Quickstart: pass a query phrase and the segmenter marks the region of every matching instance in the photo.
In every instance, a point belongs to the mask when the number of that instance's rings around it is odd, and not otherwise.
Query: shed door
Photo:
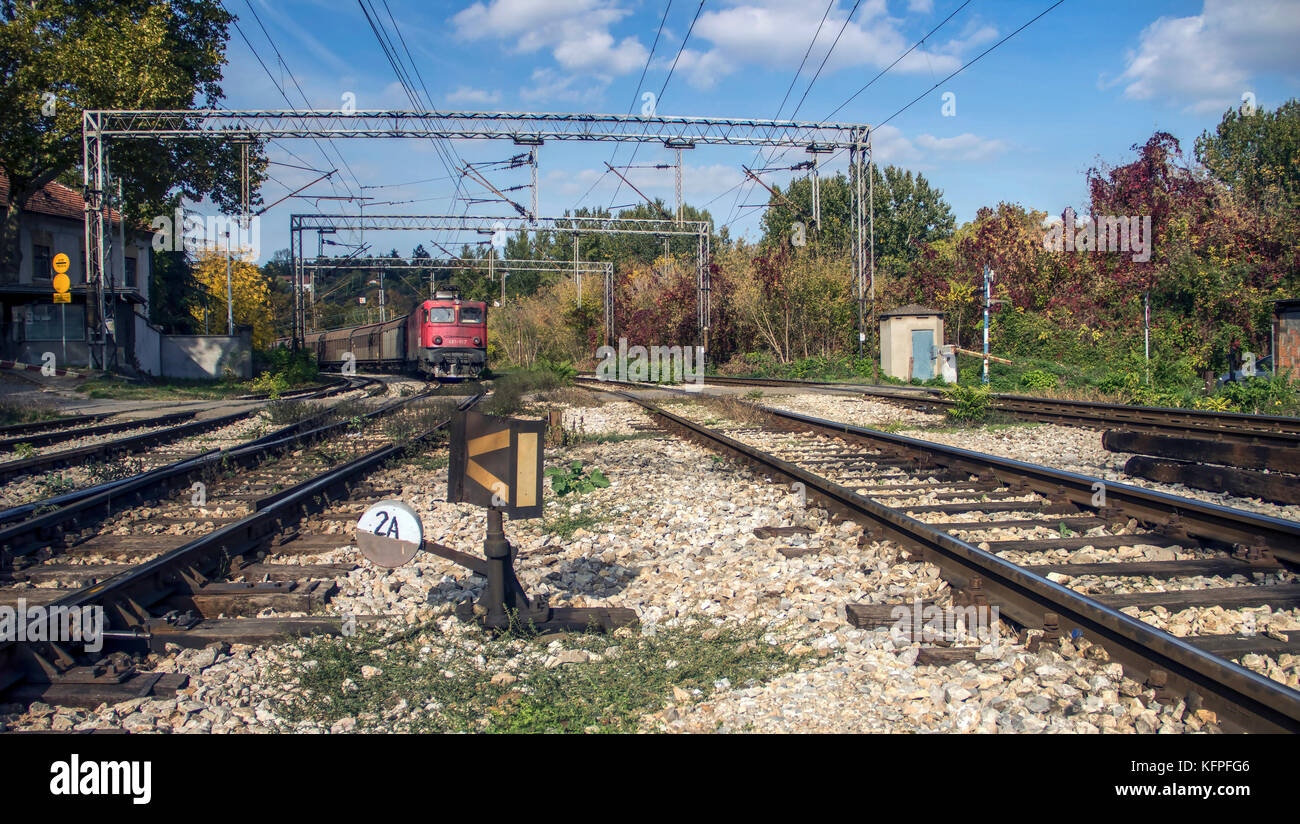
[[[933,330],[912,330],[912,377],[921,380],[927,380],[933,378]]]

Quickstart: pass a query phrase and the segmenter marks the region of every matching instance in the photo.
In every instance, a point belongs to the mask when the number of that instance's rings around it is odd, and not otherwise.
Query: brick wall
[[[1300,376],[1300,309],[1289,308],[1278,312],[1277,317],[1277,330],[1276,339],[1277,345],[1276,362],[1279,373],[1284,373],[1289,369],[1292,377]]]

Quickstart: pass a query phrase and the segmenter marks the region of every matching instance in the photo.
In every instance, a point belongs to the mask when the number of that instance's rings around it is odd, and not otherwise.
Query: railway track
[[[258,412],[261,406],[255,405],[229,414],[190,421],[198,414],[198,410],[177,412],[155,417],[63,429],[47,432],[20,435],[0,442],[0,451],[11,450],[24,443],[32,450],[42,449],[61,443],[88,438],[93,441],[85,445],[37,454],[0,462],[0,482],[26,475],[35,475],[64,467],[106,461],[122,455],[132,455],[233,424]],[[377,390],[382,391],[383,383],[373,378],[353,378],[296,396],[299,400],[320,399],[350,391],[372,393]],[[101,441],[92,440],[108,433],[143,430],[124,437]]]
[[[1142,406],[1084,401],[1077,401],[995,393],[991,397],[993,409],[1021,419],[1091,428],[1120,429],[1143,433],[1292,449],[1300,448],[1300,418]],[[816,390],[868,396],[923,409],[946,410],[956,403],[936,388],[822,383],[782,379],[707,376],[706,383],[724,386],[767,386]]]
[[[102,607],[107,625],[104,651],[92,651],[77,643],[0,643],[0,701],[33,701],[88,707],[135,697],[172,695],[185,684],[183,675],[141,672],[131,653],[205,646],[214,642],[263,643],[298,635],[342,632],[341,617],[317,614],[353,566],[276,563],[290,556],[319,553],[346,544],[345,533],[328,524],[355,520],[362,510],[350,503],[350,496],[374,497],[386,491],[368,486],[366,477],[389,461],[435,438],[445,420],[400,443],[346,420],[300,431],[290,427],[252,444],[207,455],[97,491],[50,512],[36,514],[0,529],[0,605],[35,604],[47,610]],[[389,402],[363,416],[371,421],[410,411],[426,394]],[[189,494],[197,477],[204,477],[201,504]],[[460,405],[466,408],[479,400],[476,395]]]
[[[838,516],[859,521],[873,540],[888,540],[905,548],[913,560],[932,562],[964,603],[998,605],[1003,616],[1031,633],[1030,644],[1076,635],[1101,644],[1129,675],[1155,691],[1157,699],[1186,701],[1189,708],[1208,707],[1231,729],[1300,732],[1300,692],[1235,663],[1244,656],[1300,653],[1300,638],[1279,633],[1172,634],[1136,616],[1174,615],[1184,608],[1238,610],[1264,606],[1283,610],[1299,607],[1300,524],[1066,472],[738,401],[757,421],[720,431],[602,383],[592,385],[643,407],[667,429],[789,484],[801,484],[809,499]],[[876,604],[846,604],[848,620],[868,629],[889,626],[892,610]],[[977,653],[972,648],[937,650],[938,660],[957,660]],[[1198,576],[1210,578],[1195,589],[1167,589]],[[1080,563],[1078,554],[1088,549],[1097,557]]]

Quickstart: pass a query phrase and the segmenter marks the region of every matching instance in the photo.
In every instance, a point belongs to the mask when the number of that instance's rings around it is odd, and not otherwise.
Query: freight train
[[[319,366],[324,369],[342,369],[350,362],[356,369],[416,373],[439,379],[468,379],[478,377],[486,365],[487,333],[487,305],[482,302],[461,300],[458,294],[451,292],[436,292],[434,299],[419,303],[409,314],[386,322],[305,334],[304,341],[306,348],[315,352]]]

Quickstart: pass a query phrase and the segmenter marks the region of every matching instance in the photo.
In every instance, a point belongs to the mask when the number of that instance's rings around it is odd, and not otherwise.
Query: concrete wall
[[[881,367],[885,374],[903,380],[909,380],[909,359],[912,355],[911,333],[915,330],[932,329],[936,354],[944,339],[943,317],[939,315],[930,316],[891,316],[880,319]],[[937,356],[931,363],[931,371],[933,375],[939,375],[940,364]]]
[[[248,379],[252,377],[252,360],[251,329],[244,328],[235,336],[199,335],[188,336],[178,335],[162,336],[160,340],[160,368],[162,376],[170,378],[193,379],[209,379],[222,378],[228,368],[237,377]]]

